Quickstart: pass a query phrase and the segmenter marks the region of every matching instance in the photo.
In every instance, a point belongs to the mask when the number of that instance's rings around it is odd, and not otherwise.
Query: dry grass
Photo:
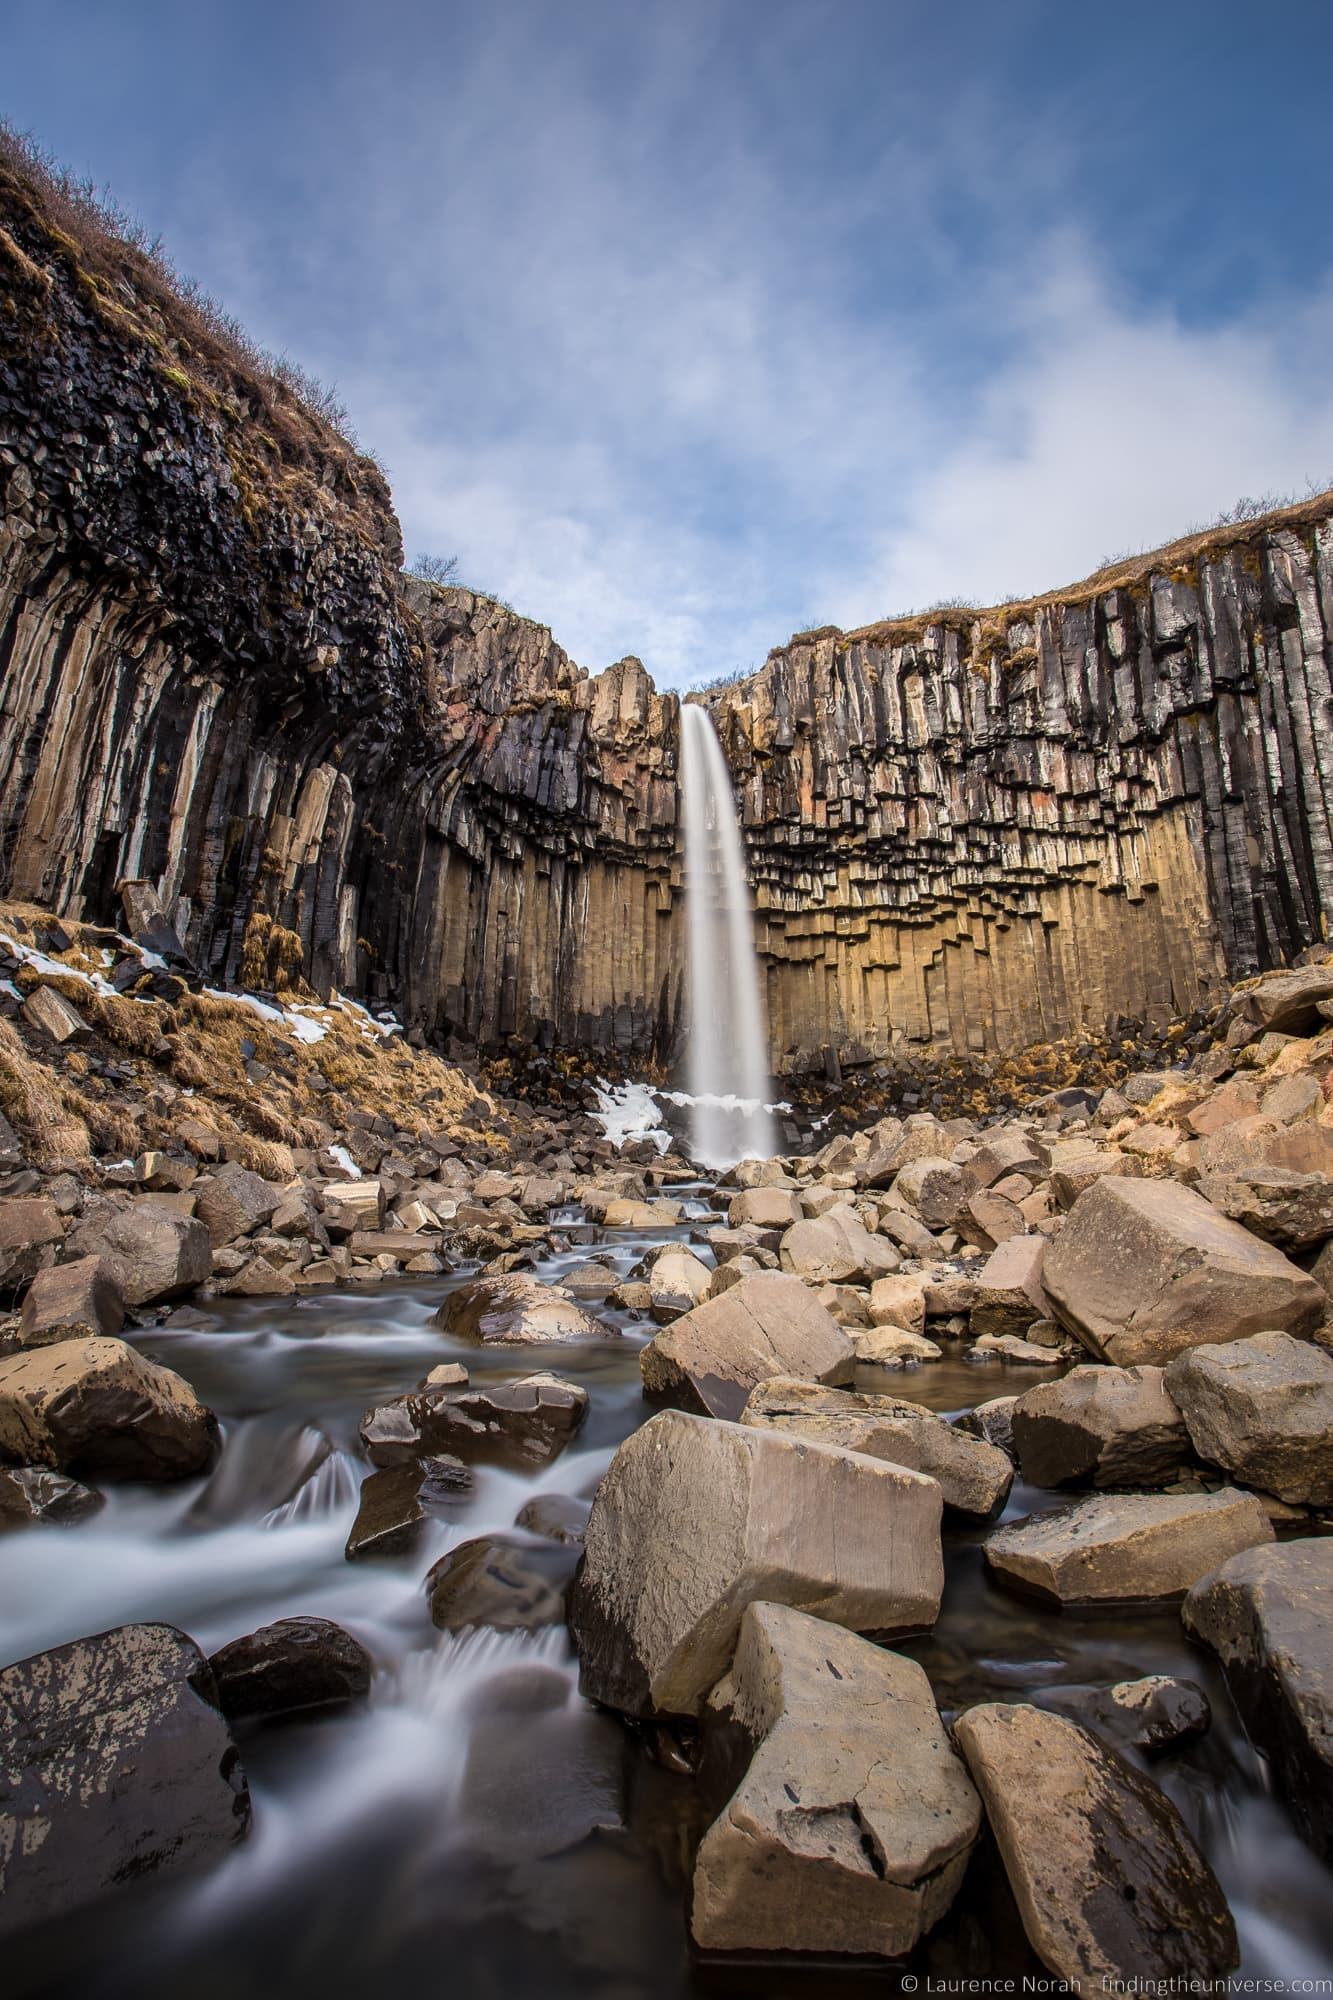
[[[88,1165],[93,1154],[88,1124],[68,1102],[67,1089],[49,1068],[32,1058],[11,1023],[0,1019],[0,1108],[23,1140],[35,1164],[47,1168]],[[71,1092],[82,1105],[81,1093]]]
[[[283,928],[268,912],[256,911],[249,918],[244,936],[240,971],[241,983],[251,989],[309,996],[310,990],[303,977],[304,945],[299,933]]]

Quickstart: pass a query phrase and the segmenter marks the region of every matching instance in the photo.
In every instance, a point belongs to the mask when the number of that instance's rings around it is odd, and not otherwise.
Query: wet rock
[[[75,1256],[101,1256],[109,1264],[129,1305],[138,1306],[178,1297],[207,1280],[212,1268],[212,1251],[207,1229],[195,1218],[177,1213],[166,1198],[148,1196],[129,1202],[105,1200],[87,1212],[71,1233],[67,1247]]]
[[[1048,1247],[1045,1239],[1035,1234],[1012,1237],[998,1244],[978,1273],[969,1322],[972,1337],[1022,1337],[1035,1322],[1049,1315],[1050,1308],[1044,1284]]]
[[[1165,1388],[1161,1368],[1082,1365],[1054,1382],[1044,1382],[1021,1395],[1012,1411],[1012,1432],[1024,1479],[1031,1485],[1049,1488],[1083,1484],[1112,1489],[1155,1488],[1171,1484],[1192,1460],[1190,1441],[1179,1409]]]
[[[1031,1945],[1048,1969],[1085,1995],[1131,1980],[1220,1979],[1238,1963],[1235,1929],[1222,1891],[1174,1806],[1153,1782],[1082,1728],[1026,1704],[986,1703],[965,1711],[953,1731],[982,1799]]]
[[[564,1591],[577,1557],[575,1549],[550,1545],[532,1546],[502,1535],[487,1535],[466,1542],[451,1550],[430,1569],[426,1581],[432,1620],[439,1629],[454,1631],[477,1625],[499,1630],[526,1630],[561,1622],[564,1615]]]
[[[793,1275],[766,1272],[754,1274],[680,1318],[656,1336],[640,1354],[643,1388],[650,1394],[678,1397],[714,1416],[737,1418],[752,1388],[773,1375],[795,1375],[803,1379],[831,1383],[851,1381],[855,1358],[850,1340],[806,1285]]]
[[[368,1412],[359,1433],[372,1463],[382,1467],[441,1454],[455,1455],[470,1463],[495,1463],[523,1470],[548,1464],[571,1442],[588,1414],[586,1390],[543,1371],[497,1386],[418,1391]]]
[[[1186,1632],[1218,1654],[1248,1732],[1273,1762],[1282,1795],[1289,1801],[1305,1836],[1322,1856],[1333,1856],[1333,1536],[1257,1548],[1235,1555],[1192,1587],[1181,1610]]]
[[[1204,1690],[1192,1681],[1156,1675],[1103,1687],[1072,1685],[1041,1690],[1040,1706],[1064,1715],[1120,1749],[1132,1749],[1149,1756],[1159,1755],[1203,1734],[1211,1725],[1211,1708]]]
[[[343,1710],[368,1695],[374,1664],[366,1648],[336,1623],[317,1617],[298,1616],[278,1621],[223,1646],[209,1660],[222,1712],[234,1726]]]
[[[26,1348],[48,1345],[71,1338],[113,1337],[119,1334],[125,1319],[125,1300],[114,1269],[101,1258],[90,1255],[37,1273],[25,1298],[20,1319],[19,1341]]]
[[[40,1522],[64,1525],[84,1519],[102,1507],[104,1500],[101,1494],[62,1474],[41,1466],[24,1465],[8,1467],[0,1466],[0,1532]]]
[[[473,1474],[461,1460],[443,1455],[411,1460],[373,1472],[362,1484],[357,1513],[344,1547],[347,1560],[375,1557],[394,1557],[411,1552],[428,1520],[438,1516],[473,1490]]]
[[[0,1198],[0,1296],[9,1297],[20,1291],[42,1270],[53,1264],[65,1232],[64,1220],[54,1202],[42,1197]]]
[[[782,1269],[814,1284],[845,1283],[867,1283],[897,1268],[899,1255],[887,1241],[870,1233],[850,1207],[838,1205],[816,1219],[801,1219],[783,1233],[779,1252]]]
[[[1333,1504],[1333,1357],[1320,1347],[1275,1331],[1227,1343],[1200,1345],[1170,1364],[1165,1376],[1166,1388],[1179,1406],[1191,1441],[1200,1458],[1244,1482],[1289,1503],[1327,1507]]]
[[[854,1393],[785,1378],[776,1378],[758,1386],[747,1401],[741,1420],[742,1424],[812,1440],[894,1463],[937,1480],[947,1510],[974,1523],[994,1518],[1008,1497],[1014,1469],[1009,1457],[981,1439],[970,1437],[924,1406],[883,1396]]]
[[[691,1929],[697,1945],[709,1951],[747,1950],[899,1955],[910,1950],[953,1904],[981,1823],[980,1801],[942,1726],[926,1675],[919,1665],[782,1604],[752,1603],[742,1617],[734,1662],[709,1699],[705,1725],[737,1736],[752,1751],[747,1773],[699,1847],[693,1878]]]
[[[933,1624],[942,1586],[938,1484],[900,1467],[756,1428],[670,1411],[656,1416],[621,1445],[597,1491],[586,1533],[584,1560],[570,1598],[570,1622],[581,1661],[581,1687],[590,1698],[635,1715],[694,1714],[729,1662],[743,1607],[759,1599],[788,1603],[855,1630],[900,1633]]]
[[[251,1233],[274,1217],[282,1199],[282,1190],[272,1186],[255,1173],[233,1162],[226,1162],[193,1183],[195,1213],[208,1230],[211,1243],[215,1248]]]
[[[1096,1356],[1126,1366],[1166,1362],[1193,1346],[1275,1328],[1298,1334],[1310,1333],[1322,1321],[1326,1302],[1320,1287],[1273,1246],[1260,1241],[1187,1188],[1165,1180],[1125,1180],[1106,1178],[1080,1195],[1046,1254],[1043,1279],[1058,1318]]]
[[[453,1291],[438,1310],[434,1323],[450,1336],[486,1344],[547,1345],[615,1338],[619,1330],[550,1286],[515,1272],[502,1275],[478,1278]]]
[[[535,1496],[523,1505],[515,1519],[515,1526],[544,1539],[573,1546],[582,1546],[591,1506],[589,1501],[570,1495],[551,1493]]]
[[[957,1428],[969,1435],[978,1437],[1005,1453],[1011,1460],[1016,1462],[1016,1448],[1013,1435],[1012,1414],[1019,1399],[1015,1396],[1008,1395],[986,1400],[953,1420]]]
[[[247,1830],[250,1801],[238,1754],[215,1700],[216,1691],[204,1655],[187,1636],[165,1625],[129,1625],[34,1656],[0,1672],[0,1852],[6,1856],[0,1930],[11,1934],[40,1921],[74,1912],[120,1885],[159,1871],[197,1868],[219,1860]]]
[[[0,1456],[22,1463],[36,1463],[70,1473],[117,1479],[168,1480],[201,1472],[211,1463],[218,1446],[218,1422],[180,1375],[146,1360],[120,1339],[67,1340],[0,1361]]]
[[[1132,1603],[1181,1597],[1195,1581],[1240,1550],[1273,1541],[1273,1529],[1257,1496],[1225,1487],[1214,1493],[1181,1495],[1123,1494],[1093,1496],[1044,1515],[1032,1516],[994,1531],[985,1544],[986,1565],[998,1579],[1060,1604]]]

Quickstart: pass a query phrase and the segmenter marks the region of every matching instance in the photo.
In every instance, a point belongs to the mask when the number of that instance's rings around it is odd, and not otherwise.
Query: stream
[[[536,1492],[590,1496],[619,1441],[650,1413],[639,1392],[638,1354],[651,1326],[597,1346],[479,1350],[446,1340],[429,1322],[454,1277],[258,1301],[211,1300],[136,1338],[144,1352],[181,1372],[222,1418],[225,1448],[208,1476],[173,1487],[112,1486],[102,1513],[77,1528],[36,1527],[0,1538],[0,1662],[129,1621],[164,1620],[190,1633],[206,1651],[279,1617],[311,1613],[338,1620],[370,1649],[378,1667],[369,1703],[358,1713],[246,1735],[241,1744],[255,1811],[249,1838],[211,1874],[128,1888],[97,1911],[8,1942],[3,1986],[8,1999],[115,2000],[151,1989],[211,1996],[422,1992],[511,2000],[667,2000],[702,1993],[839,1996],[896,1989],[896,1968],[702,1963],[689,1953],[682,1910],[694,1800],[693,1781],[650,1759],[641,1738],[580,1700],[566,1631],[437,1633],[421,1580],[445,1549],[488,1531],[506,1530]],[[1170,1672],[1197,1680],[1213,1702],[1213,1730],[1152,1767],[1199,1839],[1233,1904],[1247,1977],[1288,1981],[1333,1975],[1333,1882],[1292,1830],[1210,1659],[1185,1641],[1176,1611],[1086,1618],[1038,1609],[989,1585],[975,1531],[946,1535],[948,1589],[936,1632],[902,1647],[926,1666],[944,1709],[977,1699],[1037,1699],[1050,1689]],[[480,1385],[550,1367],[588,1389],[589,1418],[574,1447],[535,1476],[479,1467],[475,1487],[408,1558],[348,1563],[342,1553],[366,1467],[356,1443],[360,1416],[447,1359],[463,1360]],[[999,1898],[986,1899],[983,1855],[949,1915],[911,1962],[935,1977],[1042,1974]],[[947,1412],[1033,1385],[1032,1370],[948,1360],[864,1382]],[[652,1249],[713,1221],[700,1200],[682,1228],[620,1236],[578,1228],[583,1241],[535,1267],[546,1281],[608,1250],[623,1273]],[[1016,1484],[1006,1519],[1060,1504]]]

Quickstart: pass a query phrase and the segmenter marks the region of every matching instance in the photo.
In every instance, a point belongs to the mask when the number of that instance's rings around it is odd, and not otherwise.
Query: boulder
[[[1110,1489],[1155,1488],[1171,1484],[1191,1462],[1190,1442],[1179,1410],[1164,1386],[1162,1369],[1143,1366],[1126,1369],[1101,1365],[1082,1365],[1053,1382],[1044,1382],[1021,1395],[1012,1411],[1012,1433],[1024,1479],[1031,1485],[1048,1488],[1085,1484]]]
[[[857,1367],[906,1369],[941,1356],[942,1350],[938,1344],[921,1333],[890,1325],[884,1325],[862,1330],[853,1328],[850,1335],[853,1345]]]
[[[321,1212],[326,1229],[334,1236],[349,1236],[357,1230],[378,1230],[382,1224],[385,1208],[384,1188],[378,1179],[361,1178],[345,1182],[329,1182],[320,1193]]]
[[[989,1188],[1008,1175],[1017,1173],[1027,1175],[1040,1172],[1043,1162],[1031,1134],[1019,1126],[995,1127],[987,1132],[962,1170],[968,1192],[978,1192]]]
[[[950,1228],[967,1198],[968,1192],[962,1169],[946,1158],[927,1155],[912,1160],[902,1167],[893,1184],[893,1198],[915,1212],[924,1226],[931,1230]]]
[[[564,1590],[577,1560],[577,1548],[552,1544],[530,1545],[512,1536],[493,1534],[472,1539],[451,1550],[432,1567],[425,1579],[432,1620],[439,1629],[453,1631],[475,1626],[499,1630],[525,1630],[560,1623],[564,1615]]]
[[[926,1316],[926,1287],[920,1276],[898,1273],[879,1278],[871,1287],[869,1309],[871,1323],[877,1326],[888,1325],[919,1334],[924,1334]]]
[[[986,1566],[998,1578],[1051,1602],[1074,1605],[1136,1603],[1179,1598],[1202,1576],[1240,1550],[1273,1541],[1274,1531],[1257,1496],[1225,1487],[1214,1493],[1179,1495],[1135,1494],[1095,1495],[1043,1515],[1029,1517],[992,1532],[985,1545]]]
[[[855,1393],[777,1377],[753,1390],[741,1418],[742,1424],[812,1440],[894,1463],[937,1480],[946,1509],[968,1521],[979,1522],[993,1519],[1007,1499],[1013,1476],[1013,1464],[1002,1451],[955,1428],[944,1418],[921,1405],[884,1396]]]
[[[1292,1250],[1316,1245],[1333,1233],[1333,1131],[1311,1118],[1289,1126],[1266,1117],[1243,1120],[1203,1140],[1199,1161],[1198,1191],[1219,1209],[1258,1236]],[[1300,1079],[1290,1078],[1287,1084],[1298,1087]]]
[[[88,1023],[73,1003],[53,986],[42,984],[34,988],[23,1003],[23,1011],[28,1021],[58,1045],[87,1039],[90,1033]]]
[[[1235,1018],[1251,1024],[1258,1030],[1299,1036],[1317,1032],[1324,1024],[1320,1009],[1322,1004],[1333,998],[1333,967],[1325,965],[1289,969],[1270,975],[1251,988],[1232,997],[1232,1012]]]
[[[436,1313],[434,1323],[450,1336],[490,1345],[548,1345],[614,1338],[619,1331],[552,1287],[516,1272],[476,1278],[450,1293]]]
[[[640,1353],[642,1381],[646,1393],[677,1398],[715,1417],[738,1418],[751,1389],[775,1374],[828,1383],[850,1382],[854,1371],[854,1351],[846,1335],[806,1285],[793,1275],[765,1272],[752,1274],[663,1329]]]
[[[99,1477],[161,1481],[201,1472],[211,1463],[218,1447],[218,1422],[180,1375],[148,1361],[120,1339],[71,1339],[0,1361],[0,1458]]]
[[[65,1524],[79,1521],[98,1510],[105,1503],[101,1494],[59,1473],[42,1466],[24,1465],[20,1466],[0,1466],[0,1532],[37,1523]]]
[[[344,1547],[347,1560],[398,1556],[410,1552],[417,1544],[427,1521],[438,1516],[473,1490],[473,1475],[460,1459],[441,1455],[406,1461],[370,1473],[361,1486],[357,1512]]]
[[[424,1388],[369,1411],[360,1426],[360,1437],[373,1464],[383,1467],[440,1455],[456,1456],[468,1463],[494,1463],[523,1471],[550,1464],[573,1439],[587,1415],[587,1391],[545,1371],[488,1387]]]
[[[1228,1559],[1191,1589],[1181,1610],[1186,1632],[1218,1654],[1248,1732],[1273,1763],[1281,1794],[1289,1801],[1306,1838],[1324,1857],[1333,1857],[1333,1536],[1250,1549]]]
[[[20,1345],[26,1348],[42,1346],[73,1338],[113,1337],[121,1332],[125,1315],[125,1299],[113,1267],[99,1256],[87,1256],[38,1272],[23,1302],[19,1331]]]
[[[1222,1890],[1173,1804],[1152,1781],[1106,1745],[1065,1718],[1019,1703],[985,1703],[965,1711],[953,1731],[981,1797],[1030,1943],[1047,1968],[1081,1994],[1128,1989],[1128,1981],[1157,1982],[1218,1982],[1239,1962],[1235,1930]]]
[[[846,1205],[837,1205],[816,1219],[800,1219],[782,1235],[779,1254],[782,1268],[814,1284],[867,1283],[897,1268],[900,1256],[890,1243],[868,1231],[853,1209]]]
[[[1034,1234],[1010,1237],[997,1245],[977,1275],[969,1317],[969,1328],[974,1339],[985,1335],[1022,1337],[1033,1323],[1049,1315],[1049,1304],[1044,1287],[1044,1271],[1048,1248],[1046,1238]]]
[[[1161,1675],[1154,1675],[1106,1686],[1067,1684],[1040,1690],[1039,1706],[1066,1716],[1111,1743],[1114,1748],[1133,1750],[1145,1756],[1157,1756],[1205,1733],[1211,1723],[1211,1707],[1205,1692],[1195,1682]]]
[[[515,1526],[543,1539],[579,1547],[583,1544],[591,1503],[583,1499],[559,1493],[537,1494],[525,1503],[515,1518]]]
[[[209,1278],[212,1266],[212,1247],[207,1229],[198,1219],[178,1213],[169,1205],[170,1197],[145,1196],[129,1202],[106,1199],[88,1211],[69,1236],[68,1249],[76,1256],[102,1256],[113,1272],[128,1305],[139,1306],[179,1297]]]
[[[581,1687],[590,1698],[634,1715],[695,1714],[729,1663],[744,1606],[758,1600],[787,1603],[852,1630],[899,1633],[927,1628],[937,1616],[943,1578],[939,1530],[941,1491],[935,1482],[898,1466],[767,1430],[670,1411],[659,1414],[621,1444],[595,1496],[586,1533],[584,1559],[570,1597],[570,1624],[581,1661]]]
[[[691,1932],[702,1950],[899,1955],[911,1950],[953,1903],[981,1826],[980,1800],[941,1723],[926,1675],[919,1665],[781,1603],[750,1603],[741,1619],[734,1661],[709,1699],[705,1722],[752,1753],[743,1779],[699,1846],[693,1877]]]
[[[1326,1303],[1321,1287],[1276,1250],[1221,1214],[1194,1191],[1170,1181],[1103,1178],[1080,1195],[1046,1254],[1042,1280],[1059,1320],[1096,1356],[1124,1366],[1162,1363],[1196,1345],[1275,1328],[1297,1334],[1311,1334],[1323,1319]]]
[[[666,1248],[652,1261],[648,1280],[652,1315],[658,1320],[669,1321],[701,1303],[709,1293],[712,1271],[685,1246],[673,1245]]]
[[[247,1830],[250,1808],[245,1779],[203,1653],[186,1635],[166,1625],[129,1625],[39,1654],[0,1671],[0,1852],[5,1858],[0,1930],[7,1933],[72,1913],[118,1887],[151,1873],[197,1868],[218,1861]]]
[[[1067,1141],[1052,1148],[1050,1184],[1055,1201],[1062,1210],[1068,1210],[1081,1194],[1103,1177],[1140,1178],[1143,1170],[1140,1161],[1115,1150],[1098,1148],[1090,1141]]]
[[[43,1197],[0,1198],[0,1296],[9,1297],[22,1290],[39,1272],[53,1264],[65,1232],[64,1221],[55,1203]]]
[[[1188,1435],[1199,1457],[1243,1482],[1291,1504],[1333,1507],[1333,1357],[1322,1348],[1278,1332],[1268,1332],[1223,1344],[1201,1344],[1171,1363],[1165,1373],[1166,1388],[1179,1406]]]
[[[986,1400],[953,1419],[955,1426],[966,1434],[980,1438],[1004,1452],[1012,1461],[1016,1462],[1016,1449],[1013,1437],[1012,1414],[1018,1400],[1017,1396],[1007,1395]]]
[[[225,1645],[209,1659],[222,1712],[233,1726],[343,1710],[368,1695],[374,1664],[366,1648],[336,1623],[319,1617],[300,1616],[280,1620]]]
[[[267,1183],[257,1174],[234,1162],[226,1162],[193,1183],[196,1215],[207,1228],[212,1246],[218,1247],[250,1233],[269,1221],[277,1213],[284,1191]]]
[[[748,1224],[766,1230],[785,1230],[801,1219],[802,1209],[797,1193],[791,1189],[772,1187],[756,1187],[743,1190],[731,1198],[727,1210],[728,1225],[735,1230]]]

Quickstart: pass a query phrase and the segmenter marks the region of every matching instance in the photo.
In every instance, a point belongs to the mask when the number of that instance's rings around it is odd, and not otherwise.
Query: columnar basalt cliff
[[[776,1049],[881,1050],[892,1033],[967,1049],[1020,1045],[1115,1016],[1186,1014],[1231,976],[1273,964],[1324,934],[1333,895],[1333,726],[1329,636],[1333,607],[1333,503],[1328,496],[1247,527],[1203,535],[1031,605],[797,636],[753,677],[712,698],[743,799]]]
[[[144,257],[85,230],[10,162],[0,177],[0,891],[96,921],[115,917],[120,879],[151,880],[210,978],[253,977],[257,913],[295,935],[310,983],[390,999],[428,1033],[582,1046],[669,1061],[680,1037],[684,988],[675,782],[679,707],[629,658],[590,678],[537,626],[483,597],[404,578],[399,533],[381,473],[288,390],[239,356]],[[1322,935],[1333,898],[1330,622],[1333,617],[1333,496],[1197,539],[1033,603],[797,637],[750,678],[708,697],[739,783],[777,1068],[884,1051],[897,1036],[977,1050],[1032,1041],[1113,1016],[1184,1014],[1232,977],[1274,962]]]

